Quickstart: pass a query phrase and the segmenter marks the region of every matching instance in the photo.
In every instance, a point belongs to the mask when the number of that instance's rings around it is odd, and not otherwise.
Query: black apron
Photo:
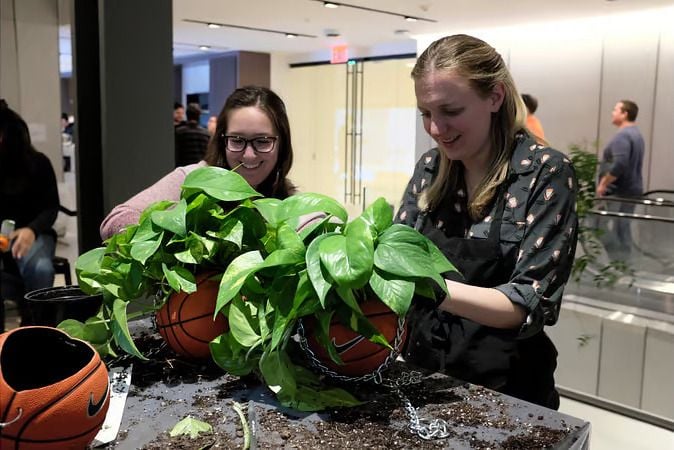
[[[468,319],[450,314],[434,307],[433,302],[420,299],[414,303],[409,316],[410,332],[406,348],[406,360],[416,365],[439,372],[557,410],[560,399],[555,389],[553,374],[556,367],[557,352],[549,339],[542,331],[527,339],[517,340],[518,330],[497,329],[481,325]],[[496,206],[487,239],[448,237],[421,213],[416,228],[434,242],[448,259],[455,265],[463,277],[460,281],[475,286],[489,288],[508,282],[516,264],[516,255],[503,255],[500,243],[500,230],[505,204],[505,188],[500,188],[496,197]],[[447,273],[447,279],[457,279],[456,273]]]

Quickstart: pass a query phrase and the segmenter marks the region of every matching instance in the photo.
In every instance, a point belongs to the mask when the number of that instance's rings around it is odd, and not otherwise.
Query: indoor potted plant
[[[148,207],[141,216],[138,224],[130,226],[109,239],[104,247],[94,249],[80,256],[75,264],[80,287],[87,293],[103,295],[103,304],[97,316],[82,322],[71,320],[63,321],[59,327],[94,344],[102,354],[114,354],[116,347],[143,359],[134,343],[128,328],[128,318],[159,310],[175,293],[191,294],[197,290],[197,278],[207,273],[216,279],[233,258],[242,253],[254,249],[263,250],[261,243],[266,231],[264,220],[248,200],[260,196],[243,178],[234,172],[214,167],[206,167],[190,172],[182,187],[181,199],[177,202],[163,201]],[[211,312],[216,307],[213,298]],[[222,325],[222,320],[211,323]],[[133,303],[133,311],[128,310]]]
[[[255,249],[242,254],[231,262],[222,278],[216,309],[229,317],[230,330],[210,343],[215,362],[231,373],[242,375],[258,369],[267,384],[277,395],[282,404],[302,410],[319,410],[329,406],[354,404],[356,400],[345,391],[321,388],[318,377],[291,358],[297,323],[303,318],[313,322],[311,339],[321,344],[324,364],[339,371],[343,363],[333,341],[333,326],[336,322],[373,343],[391,349],[391,340],[369,321],[364,306],[374,302],[381,302],[399,318],[404,318],[415,295],[434,298],[433,282],[447,292],[441,273],[456,270],[431,241],[410,227],[393,223],[391,206],[381,197],[358,217],[347,223],[345,210],[335,201],[326,217],[296,231],[297,212],[307,210],[300,204],[316,197],[295,196],[282,202],[265,199],[254,202],[272,230],[276,230],[267,244],[268,256]],[[331,200],[322,198],[323,206]]]

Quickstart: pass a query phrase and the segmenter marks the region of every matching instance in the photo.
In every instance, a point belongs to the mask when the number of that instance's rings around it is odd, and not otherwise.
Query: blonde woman
[[[409,318],[411,328],[406,350],[406,359],[413,363],[535,403],[555,409],[560,405],[553,378],[557,352],[543,330],[544,325],[553,325],[557,320],[564,286],[573,262],[577,232],[577,217],[575,212],[576,180],[570,161],[557,151],[539,144],[526,130],[524,105],[502,57],[487,43],[465,34],[443,37],[430,45],[419,58],[412,72],[418,107],[426,130],[438,146],[424,154],[418,162],[397,215],[397,221],[415,227],[431,239],[457,267],[462,275],[446,280],[449,297],[440,291],[435,305],[421,300],[415,303]]]

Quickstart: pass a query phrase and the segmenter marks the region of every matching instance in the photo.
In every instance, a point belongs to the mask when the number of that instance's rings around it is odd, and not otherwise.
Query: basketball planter
[[[213,319],[219,287],[219,281],[208,278],[211,274],[202,274],[196,277],[197,289],[194,293],[189,294],[182,292],[172,294],[156,315],[156,321],[159,332],[170,347],[177,353],[185,357],[193,359],[203,359],[210,358],[209,342],[227,331],[228,327],[227,317],[219,313],[215,319]]]
[[[20,327],[0,335],[0,449],[5,450],[46,450],[83,449],[89,445],[103,424],[109,405],[109,393],[108,372],[96,351],[86,342],[72,338],[54,327]]]
[[[329,337],[344,365],[336,364],[330,357],[325,348],[315,339],[313,331],[315,324],[314,320],[307,321],[306,327],[307,343],[308,348],[320,362],[324,366],[340,375],[355,377],[365,376],[374,372],[384,363],[391,353],[391,349],[372,342],[365,337],[357,333],[334,318],[330,325]],[[403,346],[406,335],[406,325],[402,329],[398,342],[396,342],[399,325],[399,317],[380,300],[368,300],[360,305],[365,317],[381,332],[396,353]],[[394,354],[394,358],[398,355]]]

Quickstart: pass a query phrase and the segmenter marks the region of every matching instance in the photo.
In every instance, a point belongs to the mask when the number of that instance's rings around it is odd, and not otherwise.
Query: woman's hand
[[[36,238],[35,234],[32,229],[27,227],[23,227],[16,230],[9,236],[13,240],[12,249],[12,254],[15,259],[20,259],[24,257],[28,252],[34,243]]]

